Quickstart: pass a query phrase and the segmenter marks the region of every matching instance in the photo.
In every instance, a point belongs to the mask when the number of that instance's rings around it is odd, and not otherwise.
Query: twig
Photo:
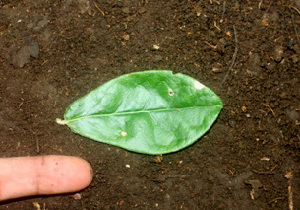
[[[94,3],[94,5],[99,12],[104,16],[105,16],[105,13],[100,9],[96,3]]]
[[[272,200],[269,202],[268,201],[268,205],[269,205],[274,202],[276,203],[278,200],[282,200],[286,198],[282,197],[279,197],[277,198],[276,198]]]
[[[293,196],[291,188],[291,186],[288,186],[288,197],[289,209],[292,210],[293,210]]]
[[[294,9],[294,10],[298,12],[299,15],[300,13],[299,9],[295,8],[297,7],[291,6],[289,7]]]
[[[294,16],[292,11],[290,8],[291,16],[292,24],[294,29],[294,33],[295,32],[298,44],[299,48],[300,46],[300,42],[298,33],[295,25]]]
[[[159,179],[154,179],[151,181],[160,182],[164,182],[166,179],[171,178],[187,178],[191,176],[189,175],[162,175],[157,178]]]
[[[216,21],[214,21],[214,27],[218,29],[220,32],[221,30],[219,26],[218,28]]]
[[[293,196],[291,183],[292,177],[293,177],[292,172],[287,172],[285,176],[288,180],[288,198],[289,210],[293,210]]]
[[[261,104],[267,107],[271,110],[273,117],[275,117],[275,113],[271,107],[270,106],[270,105],[263,103]]]
[[[234,172],[228,168],[224,167],[223,169],[226,171],[228,171],[233,177],[234,173]]]
[[[271,171],[269,172],[270,171],[265,172],[263,171],[259,171],[252,169],[253,172],[259,174],[269,175],[273,175],[276,173]]]
[[[273,3],[272,1],[268,6],[266,12],[264,13],[268,13]]]
[[[238,43],[236,30],[234,24],[233,26],[234,33],[235,43],[235,49],[232,59],[229,69],[228,69],[226,74],[224,78],[221,83],[220,87],[221,87],[223,83],[224,83],[228,76],[231,70],[232,69],[236,59],[238,50]]]
[[[199,17],[201,15],[201,11],[200,10],[197,6],[193,5],[191,6],[195,9],[197,17]]]
[[[6,25],[2,25],[1,27],[0,25],[0,30],[6,28],[7,26]]]
[[[206,41],[204,42],[212,48],[215,49],[217,48],[217,45],[213,45],[209,43]]]
[[[40,152],[39,140],[37,138],[36,141],[36,151],[38,155]]]
[[[226,1],[224,0],[223,5],[223,11],[221,17],[220,23],[222,23],[224,18],[226,7]]]
[[[259,4],[258,5],[259,11],[261,9],[261,5],[263,1],[264,0],[260,0]]]

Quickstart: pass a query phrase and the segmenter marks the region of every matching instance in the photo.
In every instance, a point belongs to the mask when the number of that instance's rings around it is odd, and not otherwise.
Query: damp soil
[[[0,209],[34,209],[33,202],[39,202],[41,209],[288,209],[290,204],[296,209],[300,209],[300,136],[299,132],[300,110],[300,70],[299,65],[300,3],[296,0],[228,1],[224,0],[176,1],[142,0],[138,1],[88,0],[43,1],[21,0],[5,0],[0,2],[0,153],[3,157],[48,155],[53,154],[79,156],[90,162],[93,169],[94,177],[91,185],[80,193],[81,199],[75,200],[73,194],[24,198],[0,204]],[[224,107],[217,120],[208,133],[193,145],[176,153],[161,156],[151,156],[133,153],[116,147],[96,142],[73,133],[65,126],[58,125],[54,119],[62,117],[67,106],[100,85],[123,74],[151,69],[166,69],[192,76],[213,90],[223,101]]]

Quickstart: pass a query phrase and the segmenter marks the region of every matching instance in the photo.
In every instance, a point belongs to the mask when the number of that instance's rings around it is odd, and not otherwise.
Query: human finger
[[[90,183],[92,179],[92,174],[90,164],[86,161],[77,157],[49,155],[51,156],[24,157],[6,158],[0,158],[0,201],[21,197],[35,195],[58,194],[74,192],[86,188]]]

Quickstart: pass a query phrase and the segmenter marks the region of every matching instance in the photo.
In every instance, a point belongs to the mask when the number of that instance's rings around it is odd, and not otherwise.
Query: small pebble
[[[155,157],[154,161],[157,163],[161,163],[163,161],[163,157],[160,155],[159,155]]]
[[[138,12],[139,14],[143,14],[143,13],[147,12],[147,9],[143,7],[139,9]]]
[[[160,48],[160,46],[156,44],[153,44],[152,48],[155,50],[161,49]]]
[[[295,54],[291,56],[293,63],[298,63],[299,59],[297,54]]]
[[[249,52],[249,58],[247,62],[246,63],[246,70],[248,74],[252,75],[256,75],[256,76],[260,74],[262,70],[261,65],[262,65],[261,58],[259,54],[254,52]]]
[[[281,92],[279,96],[280,96],[281,99],[285,99],[289,97],[286,96],[288,96],[287,92]]]
[[[163,59],[162,56],[159,55],[155,55],[153,58],[153,59],[154,62],[158,62],[162,60]]]
[[[273,55],[274,59],[276,62],[280,62],[282,60],[283,56],[284,50],[282,46],[275,46],[274,51],[273,49],[274,54]]]
[[[245,184],[251,185],[253,189],[258,189],[262,187],[263,186],[260,180],[256,179],[252,180],[247,180],[246,179]]]
[[[287,116],[293,121],[295,121],[299,119],[300,119],[300,117],[299,113],[296,112],[298,111],[292,110],[287,109],[286,112]]]
[[[130,13],[130,9],[127,7],[125,7],[122,9],[123,13],[127,14]]]
[[[246,106],[242,106],[242,111],[245,112],[247,111],[247,107]]]
[[[81,200],[82,198],[82,197],[80,193],[76,193],[72,195],[69,196],[75,199],[76,200]]]
[[[39,45],[37,41],[37,40],[32,39],[27,37],[28,38],[24,38],[25,42],[25,43],[18,51],[14,51],[12,54],[11,59],[12,64],[17,67],[22,67],[26,64],[30,62],[32,58],[37,58],[39,55]]]
[[[130,39],[130,35],[123,35],[123,39],[126,41],[128,41]]]

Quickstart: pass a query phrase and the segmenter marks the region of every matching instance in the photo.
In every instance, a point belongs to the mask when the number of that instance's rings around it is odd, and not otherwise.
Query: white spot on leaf
[[[128,135],[127,132],[123,131],[121,133],[122,138],[123,137],[124,137]]]
[[[168,93],[171,97],[172,96],[174,95],[174,91],[170,88],[168,88]]]
[[[205,87],[205,86],[198,81],[195,81],[194,84],[194,88],[198,90],[200,90]]]

